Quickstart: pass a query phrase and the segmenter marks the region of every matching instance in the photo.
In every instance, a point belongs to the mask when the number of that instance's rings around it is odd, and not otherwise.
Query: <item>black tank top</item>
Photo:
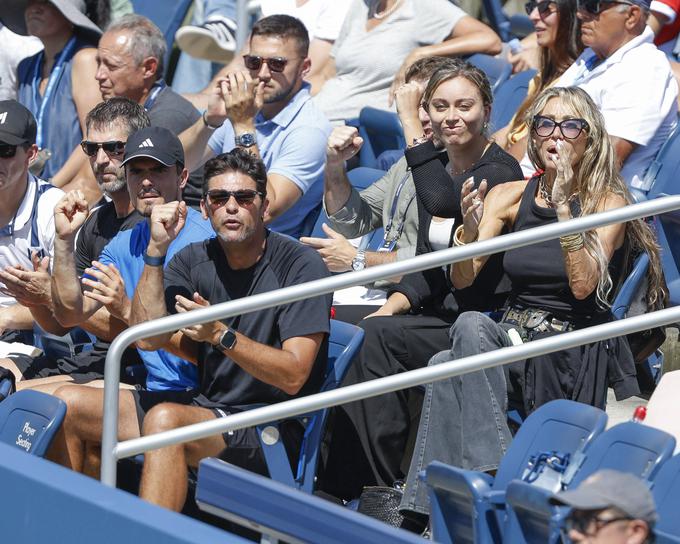
[[[609,317],[609,311],[598,307],[595,291],[582,301],[574,297],[569,286],[564,259],[558,239],[554,239],[507,251],[504,256],[503,267],[511,282],[512,288],[509,305],[515,307],[544,309],[551,312],[559,318],[577,323],[594,319],[598,321],[605,320]],[[539,179],[537,175],[529,181],[523,194],[513,229],[514,232],[557,222],[556,210],[537,206],[535,199]],[[610,273],[615,286],[621,270],[625,243],[614,254],[610,262]],[[580,216],[580,203],[572,200],[572,213],[574,217]]]

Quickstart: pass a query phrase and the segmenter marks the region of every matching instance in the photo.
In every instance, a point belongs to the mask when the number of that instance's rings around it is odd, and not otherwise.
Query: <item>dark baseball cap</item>
[[[15,100],[5,100],[0,102],[0,142],[11,145],[34,144],[36,140],[37,127],[35,119],[32,113],[25,107]]]
[[[177,136],[167,129],[161,127],[153,126],[141,129],[128,138],[125,149],[123,165],[135,158],[142,157],[151,158],[167,166],[178,165],[184,166],[185,162],[184,151],[181,143]]]
[[[577,488],[557,493],[549,501],[554,504],[568,505],[578,510],[600,510],[613,507],[621,511],[632,519],[638,519],[646,521],[650,526],[656,522],[657,518],[655,503],[648,486],[643,480],[631,474],[609,469],[603,469],[594,473],[580,484]]]

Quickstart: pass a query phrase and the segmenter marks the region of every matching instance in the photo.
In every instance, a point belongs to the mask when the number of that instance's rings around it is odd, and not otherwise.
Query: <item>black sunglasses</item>
[[[545,0],[538,2],[534,0],[531,0],[525,3],[525,10],[528,16],[530,15],[536,7],[538,10],[539,16],[544,17],[557,10],[551,6],[556,6],[556,2],[549,0]]]
[[[124,153],[126,142],[118,141],[94,142],[84,140],[81,143],[81,147],[86,155],[91,156],[89,157],[95,156],[100,148],[104,150],[104,152],[110,155],[118,155]]]
[[[16,145],[5,144],[3,142],[0,146],[0,158],[6,159],[7,158],[13,158],[16,154],[17,148],[20,146]]]
[[[541,137],[550,137],[553,133],[555,128],[559,127],[560,131],[564,138],[569,139],[577,139],[583,130],[589,130],[589,125],[584,119],[576,118],[564,119],[560,123],[548,117],[540,116],[535,116],[532,125],[534,132]]]
[[[567,534],[571,531],[574,530],[584,535],[592,536],[598,532],[604,527],[612,523],[620,521],[630,521],[631,517],[617,517],[609,519],[603,519],[593,515],[585,515],[573,514],[564,521],[564,529]],[[590,530],[593,524],[594,524],[595,531]]]
[[[633,3],[619,0],[577,0],[577,10],[583,10],[593,15],[597,15],[616,4],[630,5],[634,5]]]
[[[263,63],[266,63],[269,69],[273,72],[282,72],[285,68],[288,62],[288,58],[278,57],[272,57],[268,58],[251,55],[244,55],[243,57],[245,66],[250,70],[257,71],[261,69]]]
[[[217,208],[225,205],[230,199],[233,196],[238,204],[242,206],[252,204],[256,196],[264,194],[259,191],[253,190],[239,190],[235,191],[217,190],[210,190],[205,195],[207,202],[212,206]]]

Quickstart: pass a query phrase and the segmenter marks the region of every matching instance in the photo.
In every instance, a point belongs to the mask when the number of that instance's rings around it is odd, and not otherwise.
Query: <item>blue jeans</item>
[[[512,438],[506,421],[507,403],[506,377],[502,366],[474,372],[428,384],[425,394],[415,447],[408,474],[400,509],[429,514],[430,507],[426,484],[418,478],[418,474],[433,460],[472,470],[485,471],[496,469]],[[451,350],[437,353],[427,364],[434,365],[512,345],[504,328],[483,314],[476,312],[467,312],[460,315],[450,330]]]

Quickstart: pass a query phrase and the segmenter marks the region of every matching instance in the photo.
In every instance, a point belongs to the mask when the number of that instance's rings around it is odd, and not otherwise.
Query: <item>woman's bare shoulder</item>
[[[529,180],[518,180],[516,181],[506,182],[495,186],[490,190],[487,196],[487,202],[491,202],[500,205],[508,206],[520,201],[521,197],[525,190]]]

